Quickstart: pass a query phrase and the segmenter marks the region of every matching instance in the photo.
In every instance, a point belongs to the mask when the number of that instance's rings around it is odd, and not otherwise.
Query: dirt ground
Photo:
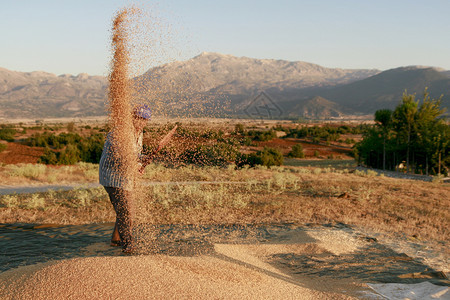
[[[284,155],[287,155],[288,153],[294,145],[300,143],[304,149],[305,158],[311,158],[315,157],[315,152],[317,151],[319,157],[323,158],[327,158],[331,156],[335,157],[339,157],[342,159],[351,159],[350,154],[352,150],[350,146],[346,146],[334,145],[333,144],[327,145],[324,143],[318,144],[314,144],[310,142],[300,139],[289,138],[287,139],[274,139],[270,141],[266,142],[260,142],[257,144],[261,147],[265,146],[280,149]]]
[[[17,143],[13,143],[9,142],[11,143],[7,143],[7,147],[4,151],[0,152],[0,164],[7,164],[30,163],[37,163],[41,155],[43,155],[44,149],[40,147],[32,147],[24,145]]]

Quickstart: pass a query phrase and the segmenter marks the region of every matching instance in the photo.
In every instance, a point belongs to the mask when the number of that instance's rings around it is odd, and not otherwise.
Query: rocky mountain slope
[[[283,89],[290,88],[324,87],[347,83],[369,77],[380,72],[376,70],[358,70],[326,68],[315,64],[304,62],[294,62],[282,60],[264,59],[257,59],[205,52],[187,61],[176,62],[153,68],[142,76],[149,80],[159,79],[156,81],[166,86],[171,82],[193,85],[197,91],[206,92],[225,92],[229,94],[239,94],[251,92],[257,90],[264,90],[276,87]]]
[[[71,116],[75,117],[105,115],[104,103],[106,99],[107,83],[106,78],[99,76],[90,76],[86,74],[80,74],[76,76],[68,75],[63,75],[57,76],[53,74],[44,72],[14,72],[0,67],[0,118],[30,118],[63,117]]]
[[[372,114],[377,110],[383,108],[394,109],[396,105],[400,102],[405,91],[409,94],[416,94],[416,100],[423,99],[423,93],[426,87],[432,98],[436,99],[443,95],[442,106],[450,109],[450,78],[444,73],[434,68],[426,67],[403,67],[389,70],[388,70],[366,79],[320,92],[320,95],[333,101],[343,107],[350,107],[359,112]]]
[[[284,110],[283,103],[297,101],[296,106],[308,99],[310,95],[303,92],[320,89],[326,89],[360,80],[379,73],[379,70],[358,70],[326,68],[315,64],[304,62],[293,62],[281,60],[263,59],[257,59],[212,53],[203,53],[187,61],[171,63],[150,70],[135,80],[141,88],[140,90],[158,91],[157,99],[165,104],[165,109],[178,114],[182,113],[180,108],[192,106],[196,107],[203,106],[199,110],[203,112],[208,111],[213,114],[219,111],[232,115],[245,115],[246,108],[263,92],[270,96],[270,101],[280,105],[282,111],[273,117],[284,117],[293,114]],[[146,99],[153,98],[150,94]],[[309,115],[313,118],[317,115]]]
[[[257,59],[212,53],[203,53],[189,60],[170,63],[150,69],[143,75],[133,79],[137,91],[136,98],[140,101],[150,102],[156,114],[202,116],[226,116],[283,118],[288,117],[324,118],[339,117],[347,115],[372,114],[379,108],[393,108],[400,102],[403,92],[416,93],[419,100],[425,87],[428,87],[432,97],[437,98],[443,93],[443,106],[450,108],[450,72],[433,68],[419,67],[405,67],[383,71],[363,69],[359,70],[326,68],[312,63],[265,59]],[[17,118],[74,117],[104,115],[107,89],[107,80],[103,77],[80,74],[76,76],[66,75],[58,76],[42,72],[21,73],[0,68],[0,118]]]

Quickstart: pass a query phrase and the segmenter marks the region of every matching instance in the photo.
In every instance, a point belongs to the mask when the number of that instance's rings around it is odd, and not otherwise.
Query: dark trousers
[[[125,249],[131,245],[132,241],[132,221],[131,217],[132,209],[132,192],[125,190],[121,188],[109,187],[104,187],[108,194],[111,202],[113,206],[116,213],[116,226],[118,230],[121,242],[122,247]]]

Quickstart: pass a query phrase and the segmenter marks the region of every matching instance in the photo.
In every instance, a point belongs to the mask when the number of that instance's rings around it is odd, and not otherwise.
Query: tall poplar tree
[[[388,136],[391,127],[392,121],[392,111],[389,109],[382,109],[375,112],[375,121],[382,131],[383,139],[383,170],[387,169],[386,168],[386,140]]]
[[[397,106],[392,115],[393,121],[393,125],[397,133],[397,137],[401,143],[402,142],[406,144],[406,160],[407,172],[411,171],[410,170],[410,152],[411,146],[412,134],[415,129],[415,120],[417,116],[418,109],[418,105],[419,101],[415,101],[415,94],[409,94],[405,91],[402,98],[402,101],[399,106]]]

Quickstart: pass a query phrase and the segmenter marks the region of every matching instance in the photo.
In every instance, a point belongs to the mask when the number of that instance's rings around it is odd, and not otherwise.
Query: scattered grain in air
[[[134,148],[135,138],[132,116],[133,106],[140,104],[147,104],[152,108],[152,118],[180,117],[189,117],[198,116],[198,112],[205,114],[206,106],[210,107],[209,111],[221,108],[216,105],[216,95],[209,93],[195,95],[194,90],[206,90],[200,81],[187,71],[174,69],[173,74],[167,74],[163,76],[159,75],[160,68],[151,69],[151,67],[175,61],[177,54],[182,53],[184,49],[176,48],[174,39],[175,31],[171,25],[158,15],[156,9],[140,6],[129,6],[118,11],[113,20],[111,41],[112,51],[111,69],[108,77],[109,81],[108,107],[109,113],[109,126],[113,132],[116,151],[113,156],[119,163],[120,168],[119,172],[134,186],[134,202],[131,206],[134,213],[132,223],[141,248],[154,249],[156,235],[148,225],[155,222],[145,213],[152,209],[152,194],[142,184],[137,171],[136,149]],[[171,150],[165,160],[166,162],[172,160],[172,165],[177,165],[180,160],[177,154],[190,149],[195,150],[203,141],[198,134],[184,139],[182,143],[171,143],[166,147]],[[155,146],[158,141],[173,125],[166,122],[158,135],[148,142]],[[202,161],[207,158],[200,155],[197,160]],[[176,134],[173,139],[178,140]]]

